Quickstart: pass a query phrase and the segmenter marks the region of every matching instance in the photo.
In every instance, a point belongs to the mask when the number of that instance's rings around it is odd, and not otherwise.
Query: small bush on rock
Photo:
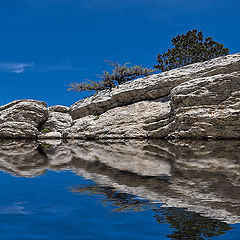
[[[43,149],[47,149],[51,147],[52,145],[51,144],[43,143],[39,146]]]
[[[45,128],[40,131],[43,133],[50,133],[52,131],[50,130],[51,129]]]
[[[106,89],[110,89],[118,85],[134,79],[137,77],[142,76],[147,76],[151,74],[155,71],[154,69],[150,69],[137,65],[132,66],[128,66],[128,62],[123,65],[122,65],[118,63],[114,63],[109,61],[106,62],[108,62],[110,66],[115,67],[112,69],[112,73],[107,72],[109,71],[104,71],[102,75],[99,75],[100,79],[100,81],[87,80],[86,82],[80,83],[76,82],[71,84],[69,90],[78,91],[76,92],[87,91],[100,91]]]

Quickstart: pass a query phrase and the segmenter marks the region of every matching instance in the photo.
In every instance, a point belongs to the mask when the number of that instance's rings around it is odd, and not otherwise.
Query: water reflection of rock
[[[172,208],[160,207],[156,204],[151,204],[151,202],[146,200],[137,198],[133,195],[116,191],[113,187],[89,184],[90,185],[82,185],[77,188],[74,188],[73,191],[91,195],[92,194],[100,194],[106,196],[102,200],[103,205],[107,205],[110,204],[116,206],[115,211],[141,211],[147,208],[151,208],[154,212],[154,217],[158,223],[166,223],[170,224],[172,229],[174,229],[173,233],[166,236],[174,240],[187,239],[191,240],[195,239],[202,240],[208,239],[212,237],[219,236],[232,229],[230,225],[217,219],[212,219],[207,217],[201,216],[201,214],[180,208]]]
[[[9,172],[17,176],[32,177],[39,175],[44,174],[46,169],[48,166],[48,162],[47,158],[42,151],[37,142],[33,141],[27,141],[23,140],[23,141],[6,140],[4,141],[0,141],[0,168],[5,171]]]
[[[69,169],[82,176],[91,179],[101,186],[109,187],[116,192],[121,192],[136,195],[152,202],[159,202],[164,203],[164,206],[171,208],[186,208],[191,211],[199,213],[203,216],[214,218],[231,223],[240,222],[240,202],[239,198],[240,194],[240,141],[203,141],[205,142],[193,141],[170,142],[164,141],[127,141],[111,142],[107,141],[97,142],[87,142],[74,140],[74,141],[64,143],[55,141],[42,143],[39,147],[36,142],[7,142],[5,141],[0,143],[0,167],[4,170],[20,176],[32,177],[44,173],[46,169],[58,170]]]

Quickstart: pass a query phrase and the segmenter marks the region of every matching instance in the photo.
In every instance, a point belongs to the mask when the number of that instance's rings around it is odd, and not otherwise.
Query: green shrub
[[[120,63],[115,63],[108,61],[109,65],[113,67],[112,72],[112,73],[107,72],[109,71],[104,71],[102,75],[99,75],[100,79],[99,81],[87,80],[86,82],[80,83],[76,82],[71,84],[69,90],[78,91],[76,92],[87,91],[100,91],[106,89],[110,89],[118,85],[134,79],[137,77],[142,76],[147,76],[151,74],[156,70],[152,69],[144,68],[142,66],[136,65],[132,66],[128,66],[128,62],[123,65],[119,64]]]
[[[41,148],[46,149],[50,148],[52,145],[51,144],[43,143],[40,145]]]
[[[47,133],[51,132],[51,130],[47,128],[45,128],[40,131],[43,133]]]
[[[165,71],[173,69],[197,62],[201,62],[229,54],[229,49],[224,47],[224,45],[212,40],[210,36],[204,40],[202,31],[198,32],[195,28],[191,31],[189,31],[185,34],[179,35],[172,39],[172,44],[174,47],[163,54],[159,54],[157,57],[158,64],[153,67],[160,70]]]

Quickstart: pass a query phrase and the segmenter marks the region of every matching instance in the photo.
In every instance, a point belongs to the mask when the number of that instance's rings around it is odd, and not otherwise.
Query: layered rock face
[[[100,115],[95,116],[91,115],[75,120],[73,126],[69,128],[66,132],[66,136],[69,138],[89,138],[93,139],[102,138],[148,138],[148,131],[144,127],[148,122],[150,123],[153,121],[161,121],[162,118],[164,122],[170,115],[170,106],[169,101],[165,102],[161,100],[146,101],[135,103],[127,106],[117,107],[110,110]]]
[[[73,138],[92,139],[115,138],[234,138],[240,138],[240,53],[214,59],[206,62],[193,64],[166,72],[134,80],[118,86],[111,90],[104,90],[88,98],[81,100],[74,104],[70,108],[62,106],[54,106],[47,109],[44,103],[32,100],[18,101],[0,107],[0,123],[2,123],[0,130],[0,138],[26,138],[39,136],[39,138]],[[29,127],[17,123],[29,124]]]
[[[39,101],[31,100],[18,100],[5,105],[0,106],[0,138],[37,138],[39,133],[38,129],[41,125],[43,123],[47,120],[48,116],[47,104],[43,102]]]
[[[43,138],[44,138],[48,136],[57,136],[62,133],[68,128],[71,127],[72,123],[72,119],[70,115],[68,114],[69,108],[64,106],[58,106],[60,105],[56,106],[53,106],[48,108],[49,112],[49,115],[47,120],[42,126],[42,132],[43,134],[39,136]]]
[[[128,82],[115,88],[110,91],[103,91],[89,98],[79,101],[70,107],[70,114],[74,120],[73,125],[66,132],[66,136],[70,138],[161,138],[240,138],[240,54],[235,54],[202,63],[197,63],[177,69]]]

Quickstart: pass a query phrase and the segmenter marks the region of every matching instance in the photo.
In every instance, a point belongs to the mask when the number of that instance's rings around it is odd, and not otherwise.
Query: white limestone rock
[[[31,124],[23,122],[19,122],[9,121],[7,122],[5,122],[0,125],[0,139],[36,139],[39,133],[38,129],[34,126]]]
[[[212,76],[220,74],[228,74],[240,70],[240,53],[230,55],[213,59],[209,61],[192,64],[187,66],[142,78],[120,85],[110,90],[101,91],[93,96],[84,99],[77,102],[70,107],[70,113],[74,120],[89,115],[99,115],[113,108],[130,104],[145,100],[150,100],[160,98],[164,96],[169,95],[172,89],[182,83],[195,79]]]
[[[62,133],[64,131],[72,125],[72,120],[71,116],[67,113],[51,111],[49,111],[48,118],[46,122],[42,125],[41,130],[45,130],[44,129],[49,131]]]
[[[47,108],[46,103],[33,100],[18,100],[0,107],[0,124],[9,129],[9,133],[5,130],[1,130],[1,137],[28,137],[35,137],[40,133],[36,133],[36,127],[41,133],[41,138],[55,138],[55,137],[92,139],[111,138],[214,138],[240,138],[240,53],[209,60],[205,62],[193,64],[173,70],[134,80],[118,86],[110,90],[105,90],[75,103],[70,108],[58,105]],[[29,130],[24,130],[21,123],[30,124]],[[44,134],[48,132],[58,132],[58,134]],[[15,122],[11,126],[10,122]]]
[[[166,137],[189,138],[240,138],[240,72],[234,72],[230,74],[219,74],[214,76],[194,79],[190,81],[180,84],[171,91],[171,104],[173,115],[170,124],[156,129],[149,135],[152,137],[159,137],[163,136]]]
[[[94,116],[92,115],[81,118],[74,121],[72,126],[68,129],[64,133],[67,138],[90,138],[94,139],[105,138],[145,138],[148,136],[148,132],[147,127],[152,127],[151,124],[159,124],[163,121],[166,121],[170,115],[170,102],[165,99],[160,99],[152,101],[144,101],[133,104],[127,106],[117,107],[106,112],[98,116]]]
[[[61,105],[55,105],[48,108],[49,112],[50,111],[64,113],[68,113],[69,111],[69,107]]]
[[[49,132],[47,133],[40,133],[38,137],[38,139],[41,139],[39,140],[44,139],[60,139],[62,138],[62,134],[59,132]]]
[[[0,123],[9,122],[19,122],[28,123],[34,126],[34,127],[38,127],[41,124],[47,119],[48,115],[47,105],[45,102],[33,100],[17,100],[2,106],[0,106]]]

